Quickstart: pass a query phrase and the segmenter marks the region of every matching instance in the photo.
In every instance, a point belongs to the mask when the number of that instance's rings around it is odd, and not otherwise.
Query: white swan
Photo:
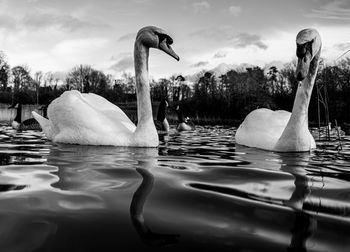
[[[123,146],[146,147],[157,147],[159,142],[157,132],[153,121],[148,74],[148,66],[149,48],[156,48],[161,50],[178,60],[179,58],[170,46],[173,42],[172,38],[163,30],[152,26],[148,26],[143,28],[138,32],[134,46],[134,61],[136,80],[138,123],[137,128],[121,109],[100,96],[91,93],[87,94],[83,94],[77,91],[66,91],[58,98],[51,103],[48,108],[48,120],[42,117],[36,113],[32,112],[34,117],[40,124],[45,134],[51,141],[65,143],[87,145],[106,145]]]
[[[292,113],[285,111],[272,111],[268,109],[258,109],[251,112],[245,119],[238,129],[235,137],[237,143],[242,145],[281,152],[300,152],[309,151],[316,147],[315,141],[308,128],[308,108],[314,83],[316,77],[319,61],[322,43],[319,33],[314,29],[304,29],[298,33],[296,38],[298,63],[296,71],[297,80],[300,81],[294,102]]]

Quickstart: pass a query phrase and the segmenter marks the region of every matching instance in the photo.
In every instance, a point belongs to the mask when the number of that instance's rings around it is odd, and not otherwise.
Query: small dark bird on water
[[[189,118],[184,116],[183,112],[179,105],[176,108],[178,119],[178,124],[176,129],[179,131],[191,131],[195,129],[195,125],[194,124]]]
[[[33,118],[30,118],[26,120],[22,121],[22,105],[21,103],[17,103],[10,106],[9,109],[16,109],[16,115],[14,119],[11,124],[12,128],[16,129],[17,130],[41,130],[40,124]],[[45,105],[40,108],[43,112],[43,116],[46,117],[47,117],[47,106]]]

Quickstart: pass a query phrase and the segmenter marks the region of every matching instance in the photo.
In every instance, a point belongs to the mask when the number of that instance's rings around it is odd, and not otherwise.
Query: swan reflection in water
[[[295,217],[293,225],[290,231],[291,233],[290,245],[287,247],[287,251],[300,252],[307,251],[307,240],[317,231],[317,221],[313,213],[307,213],[303,208],[307,198],[311,194],[310,179],[307,174],[306,168],[309,164],[310,160],[310,153],[276,153],[245,147],[240,145],[236,145],[236,150],[242,153],[246,153],[244,160],[253,163],[257,160],[262,158],[262,155],[266,155],[265,159],[273,159],[277,160],[281,163],[280,170],[286,173],[290,173],[294,178],[294,184],[295,188],[289,198],[280,202],[277,200],[270,200],[266,198],[260,200],[273,204],[276,204],[291,208],[294,212]],[[317,212],[317,206],[312,206],[312,211]],[[253,157],[253,159],[249,158]]]
[[[125,161],[124,167],[129,166],[132,162],[137,173],[141,176],[142,180],[136,191],[134,192],[129,209],[129,212],[133,226],[141,239],[144,243],[150,246],[160,247],[178,243],[179,234],[166,234],[154,232],[147,224],[143,214],[145,202],[150,194],[154,185],[154,176],[151,170],[157,166],[158,148],[140,148],[118,147],[102,147],[67,145],[60,145],[65,147],[59,152],[52,152],[48,161],[61,162],[65,160],[73,160],[73,167],[75,162],[80,166],[84,162],[95,168],[108,166],[104,168],[112,171],[122,167]],[[76,186],[76,182],[71,180],[72,176],[70,169],[60,169],[59,173],[60,179],[59,184],[54,185],[66,190],[72,188],[73,184]],[[95,174],[91,176],[88,173],[83,176],[84,184],[80,185],[80,189],[89,190],[92,188],[97,189],[91,186],[90,180],[98,183],[99,177]],[[132,184],[133,182],[127,180],[131,177],[124,174],[125,184],[121,183],[120,187],[130,187],[126,184]],[[127,173],[131,175],[135,170],[130,168]],[[62,158],[62,154],[66,155],[69,153],[74,155]],[[82,179],[78,177],[76,180]],[[75,168],[75,173],[78,171]],[[114,167],[117,165],[121,167]]]
[[[308,239],[317,229],[317,221],[315,217],[311,214],[307,213],[303,210],[303,206],[305,201],[311,192],[310,185],[309,187],[310,180],[305,169],[306,166],[308,166],[310,159],[310,153],[291,153],[287,154],[279,154],[284,165],[281,166],[281,170],[289,173],[293,175],[295,179],[294,182],[295,188],[290,198],[282,203],[286,206],[291,207],[295,212],[295,217],[294,224],[291,230],[292,238],[289,246],[286,251],[293,251],[298,252],[307,251],[307,247],[306,244]]]
[[[153,246],[164,246],[174,244],[178,242],[179,235],[175,234],[163,234],[154,232],[146,225],[143,214],[143,210],[146,200],[152,189],[154,182],[154,177],[151,172],[147,169],[141,168],[136,168],[137,172],[142,176],[142,182],[134,194],[131,202],[130,209],[130,214],[132,222],[137,232],[143,241],[147,244]]]
[[[107,247],[109,242],[114,246],[122,246],[127,245],[131,248],[139,246],[135,239],[135,235],[140,237],[140,242],[149,246],[158,247],[168,246],[178,242],[179,235],[155,232],[150,225],[154,222],[154,218],[148,221],[144,219],[144,205],[152,190],[155,179],[152,170],[157,167],[158,148],[131,148],[84,146],[59,144],[50,146],[49,152],[41,156],[43,164],[10,166],[11,156],[4,154],[0,154],[1,166],[0,187],[1,219],[0,233],[8,235],[0,236],[0,245],[1,251],[34,251],[38,249],[51,247],[55,251],[74,251],[74,246],[78,245],[83,248],[90,248],[94,251],[100,251],[92,249],[100,244]],[[122,238],[116,239],[109,238],[113,234]],[[123,216],[129,216],[129,220]]]

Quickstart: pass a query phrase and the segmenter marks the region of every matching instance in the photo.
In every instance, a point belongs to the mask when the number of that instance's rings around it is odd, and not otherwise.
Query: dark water
[[[149,249],[156,251],[184,251],[196,249],[213,251],[350,251],[350,138],[343,138],[342,150],[337,150],[338,141],[328,142],[318,142],[318,149],[312,153],[296,154],[282,154],[237,146],[234,141],[235,128],[213,127],[197,127],[196,132],[180,133],[173,132],[161,139],[161,146],[157,149],[77,146],[50,143],[40,132],[34,131],[17,132],[6,126],[0,126],[0,251],[75,251],[139,251]]]

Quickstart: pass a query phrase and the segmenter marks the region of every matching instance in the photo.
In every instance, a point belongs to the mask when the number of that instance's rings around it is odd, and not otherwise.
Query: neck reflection
[[[149,170],[157,164],[155,164],[156,158],[149,157],[152,159],[145,161],[138,161],[141,166],[147,168],[136,168],[136,171],[141,175],[142,179],[141,183],[133,195],[132,200],[130,206],[130,215],[133,225],[141,239],[144,243],[151,246],[160,247],[174,244],[178,243],[178,239],[179,235],[175,234],[165,234],[153,232],[148,226],[145,221],[143,213],[145,203],[148,197],[151,192],[154,185],[154,176]]]
[[[292,208],[295,212],[295,217],[294,221],[293,226],[290,231],[292,235],[290,243],[286,251],[293,251],[298,252],[307,251],[307,241],[313,234],[317,229],[317,221],[313,215],[307,213],[303,210],[303,206],[305,201],[310,194],[311,190],[309,184],[310,180],[307,175],[307,172],[305,168],[309,163],[310,157],[310,153],[285,153],[283,154],[279,154],[283,164],[285,164],[281,166],[281,170],[290,173],[295,177],[294,182],[295,188],[289,200],[284,201],[283,204],[288,207]]]

